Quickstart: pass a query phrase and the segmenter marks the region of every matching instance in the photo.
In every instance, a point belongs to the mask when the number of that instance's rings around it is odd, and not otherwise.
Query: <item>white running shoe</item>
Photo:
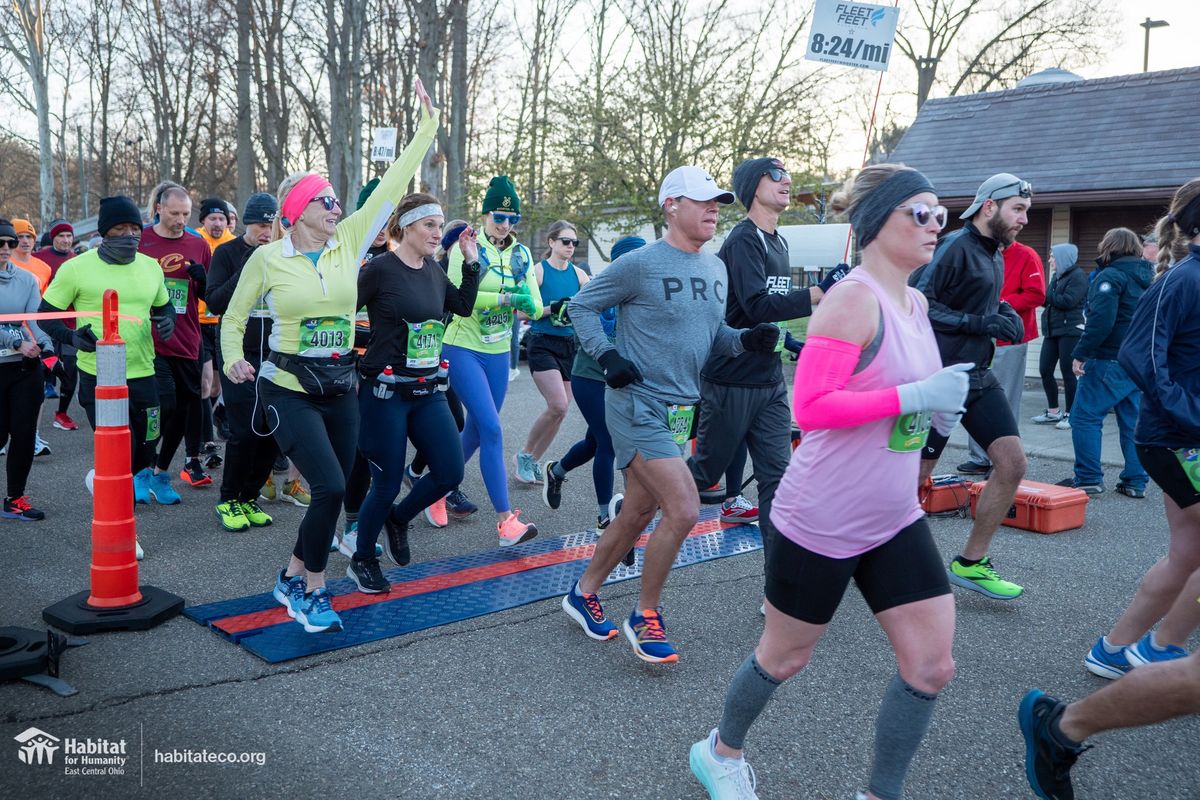
[[[706,738],[693,744],[689,754],[689,762],[692,772],[707,791],[711,800],[759,800],[755,791],[756,785],[756,777],[752,768],[744,758],[734,759],[720,759],[714,755],[713,747],[717,736],[715,727]]]

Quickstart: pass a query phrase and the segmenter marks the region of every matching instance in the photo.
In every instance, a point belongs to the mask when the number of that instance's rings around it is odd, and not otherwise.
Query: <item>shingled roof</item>
[[[943,199],[970,198],[984,179],[998,172],[1011,172],[1031,182],[1040,201],[1066,202],[1137,197],[1167,197],[1180,185],[1200,173],[1200,136],[1196,135],[1188,104],[1200,95],[1200,67],[1088,80],[1027,86],[1001,91],[928,100],[888,160],[918,168],[928,176]]]

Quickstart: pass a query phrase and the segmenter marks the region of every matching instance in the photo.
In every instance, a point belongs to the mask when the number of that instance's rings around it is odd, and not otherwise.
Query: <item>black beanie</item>
[[[139,228],[143,226],[143,222],[141,212],[133,199],[127,196],[113,196],[101,199],[98,217],[97,232],[101,237],[106,236],[109,229],[116,225],[124,223],[135,223]]]
[[[273,222],[278,210],[277,203],[273,195],[263,192],[252,194],[247,201],[242,218],[243,224],[269,223]]]
[[[227,203],[222,199],[215,197],[205,198],[200,204],[198,220],[202,222],[210,214],[218,213],[224,215],[228,224],[229,218],[229,208]]]
[[[779,159],[770,157],[763,157],[745,160],[735,168],[733,174],[732,187],[736,197],[748,211],[752,203],[762,176],[772,167],[784,169],[784,165]]]
[[[0,218],[0,239],[9,240],[14,249],[18,240],[16,231],[10,220],[6,218]]]

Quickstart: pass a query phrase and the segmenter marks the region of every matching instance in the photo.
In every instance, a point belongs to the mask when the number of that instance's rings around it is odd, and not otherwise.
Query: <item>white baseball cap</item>
[[[697,166],[688,165],[676,168],[666,175],[659,190],[658,201],[660,207],[669,197],[684,197],[695,201],[704,202],[715,199],[722,204],[732,204],[735,198],[732,192],[720,188],[713,177],[705,170]]]

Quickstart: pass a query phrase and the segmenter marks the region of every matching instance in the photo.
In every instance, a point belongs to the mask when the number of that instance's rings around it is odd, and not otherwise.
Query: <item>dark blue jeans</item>
[[[371,487],[359,510],[356,558],[373,557],[375,544],[388,513],[399,523],[406,524],[428,507],[461,483],[464,469],[463,455],[458,430],[443,392],[406,401],[397,393],[387,400],[374,397],[374,380],[364,380],[359,395],[361,426],[359,449],[368,464],[371,474]],[[392,505],[401,490],[406,457],[407,443],[410,437],[417,449],[427,457],[429,468],[398,505]]]
[[[1075,458],[1074,474],[1077,484],[1103,484],[1103,473],[1100,459],[1104,419],[1109,411],[1115,409],[1120,438],[1120,443],[1125,463],[1120,476],[1120,482],[1136,488],[1144,489],[1149,478],[1141,464],[1136,451],[1134,434],[1140,403],[1140,392],[1116,360],[1090,359],[1084,365],[1085,374],[1079,379],[1075,399],[1070,418]]]

